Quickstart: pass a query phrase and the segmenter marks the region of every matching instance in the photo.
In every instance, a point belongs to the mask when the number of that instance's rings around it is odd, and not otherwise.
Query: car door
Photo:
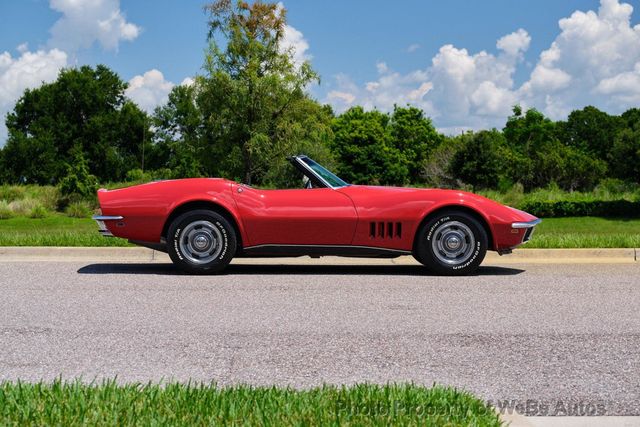
[[[244,243],[244,247],[271,244],[296,245],[348,245],[352,242],[357,222],[357,215],[354,205],[349,197],[331,188],[320,188],[269,190],[258,189],[243,185],[234,185],[233,193],[249,242]]]

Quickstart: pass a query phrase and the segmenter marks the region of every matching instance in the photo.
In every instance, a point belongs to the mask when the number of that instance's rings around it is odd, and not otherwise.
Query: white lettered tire
[[[208,210],[194,210],[178,216],[169,227],[167,237],[167,248],[170,256],[175,265],[185,272],[199,274],[216,273],[222,271],[229,263],[235,254],[236,248],[236,234],[233,227],[226,218],[216,212]]]
[[[416,259],[435,273],[443,275],[465,275],[473,273],[479,266],[485,257],[488,246],[487,232],[479,221],[469,214],[459,211],[451,210],[442,212],[427,221],[417,233],[414,255]]]

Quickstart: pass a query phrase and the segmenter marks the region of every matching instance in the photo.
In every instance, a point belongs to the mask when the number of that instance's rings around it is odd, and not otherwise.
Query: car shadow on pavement
[[[433,275],[424,267],[417,265],[321,265],[245,264],[230,264],[221,275],[365,275],[414,276],[429,276]],[[189,275],[180,271],[172,264],[146,263],[104,263],[100,264],[91,264],[78,269],[78,274],[125,274],[158,275]],[[495,276],[516,275],[526,271],[521,269],[493,266],[481,266],[473,276]]]

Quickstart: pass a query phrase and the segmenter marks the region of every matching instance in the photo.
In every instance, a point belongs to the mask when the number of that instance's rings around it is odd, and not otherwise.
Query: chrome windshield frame
[[[305,155],[297,155],[292,158],[305,170],[314,177],[320,182],[327,188],[334,189],[342,188],[351,185],[347,183],[343,186],[333,186],[324,178],[309,166],[303,159],[308,159],[313,161],[314,160]],[[316,163],[325,169],[322,165],[314,161]],[[341,180],[343,179],[337,177]]]

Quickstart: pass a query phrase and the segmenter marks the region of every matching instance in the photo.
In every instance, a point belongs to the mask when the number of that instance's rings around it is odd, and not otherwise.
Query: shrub
[[[42,187],[38,187],[37,199],[46,210],[51,211],[55,211],[60,201],[61,196],[60,192],[58,188],[53,186],[44,186]]]
[[[129,171],[128,171],[126,175],[126,181],[129,182],[147,182],[151,180],[152,179],[150,174],[144,172],[140,169],[133,169]]]
[[[609,196],[613,194],[618,195],[625,193],[631,193],[636,192],[637,194],[640,190],[640,185],[636,183],[633,183],[613,178],[608,178],[600,181],[598,185],[594,190],[594,194],[598,197],[605,197]]]
[[[45,207],[41,205],[36,205],[31,211],[29,215],[30,218],[35,219],[40,218],[44,218],[48,215],[48,211]]]
[[[1,185],[0,188],[0,200],[5,200],[8,204],[14,201],[23,199],[25,196],[25,188],[20,186]]]
[[[96,177],[90,174],[88,164],[86,160],[80,151],[77,151],[75,155],[72,164],[67,165],[67,174],[60,182],[60,192],[65,196],[79,195],[82,198],[90,198],[94,197],[98,187],[98,183]]]
[[[587,216],[612,217],[640,217],[640,201],[617,200],[607,201],[600,200],[580,201],[572,201],[565,200],[561,201],[532,201],[524,202],[519,208],[533,215],[540,217],[564,217]]]
[[[30,198],[24,198],[26,199],[16,200],[8,204],[9,209],[16,215],[26,216],[29,215],[34,208],[39,205],[38,201],[34,199]]]
[[[14,215],[13,211],[10,209],[9,204],[6,200],[0,200],[0,219],[8,219],[13,217]]]
[[[92,210],[88,203],[84,202],[73,202],[67,207],[65,211],[68,216],[76,218],[86,218],[92,215]]]

